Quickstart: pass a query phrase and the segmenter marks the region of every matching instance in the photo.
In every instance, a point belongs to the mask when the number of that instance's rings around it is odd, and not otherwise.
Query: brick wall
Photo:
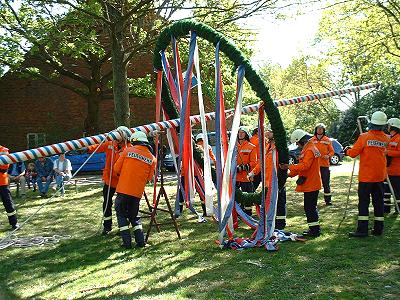
[[[84,135],[84,122],[87,112],[86,101],[69,90],[53,85],[41,80],[23,79],[11,74],[7,74],[0,79],[0,105],[1,109],[0,128],[0,144],[8,147],[12,153],[27,149],[27,133],[46,133],[46,144],[50,144],[80,138]],[[132,98],[130,102],[132,126],[136,126],[155,122],[155,99],[137,98]],[[100,133],[107,132],[115,128],[113,116],[114,104],[113,100],[103,100],[100,105]],[[129,73],[141,77],[152,72],[151,58],[142,60],[135,68],[131,67]],[[198,114],[197,94],[193,92],[191,114]],[[206,105],[206,111],[213,111],[212,106]],[[215,128],[212,123],[211,128]]]

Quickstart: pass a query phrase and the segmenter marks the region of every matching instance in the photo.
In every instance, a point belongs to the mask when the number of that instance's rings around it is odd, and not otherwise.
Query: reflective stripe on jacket
[[[400,134],[396,133],[390,140],[387,149],[387,156],[390,157],[390,163],[387,169],[388,174],[392,176],[400,176]]]
[[[385,151],[390,138],[382,131],[376,130],[371,130],[360,135],[353,147],[347,150],[347,155],[354,158],[360,154],[359,178],[359,182],[382,182],[387,176]]]
[[[250,171],[251,170],[256,166],[257,162],[257,155],[256,151],[255,146],[246,140],[244,140],[241,144],[237,143],[238,152],[237,153],[237,165],[249,165],[249,169],[248,171],[244,170],[237,173],[236,177],[236,181],[241,182],[249,182],[247,176]]]
[[[288,174],[291,178],[297,175],[302,176],[306,178],[304,184],[298,184],[296,188],[296,192],[308,192],[320,190],[321,186],[320,168],[319,161],[320,154],[318,150],[310,140],[305,145],[300,154],[299,159],[299,163],[294,165],[289,166],[290,173]]]
[[[4,186],[8,185],[9,181],[7,171],[9,167],[9,164],[5,164],[7,165],[1,165],[0,168],[0,186]],[[0,145],[0,154],[2,155],[9,154],[9,149],[5,147]]]
[[[141,198],[147,182],[152,179],[156,165],[156,159],[146,146],[138,145],[128,147],[124,150],[115,164],[114,169],[115,173],[119,174],[119,179],[116,190],[118,194],[120,193]]]
[[[318,150],[320,152],[321,156],[319,157],[319,161],[320,167],[328,167],[330,166],[330,157],[334,156],[334,151],[331,140],[326,136],[325,135],[320,139],[318,139],[316,135],[311,138],[311,141]],[[329,158],[324,158],[328,154]]]

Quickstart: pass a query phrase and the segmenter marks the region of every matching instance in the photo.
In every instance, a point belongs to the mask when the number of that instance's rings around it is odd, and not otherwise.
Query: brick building
[[[87,115],[87,107],[86,100],[69,90],[49,83],[43,80],[38,80],[22,78],[12,73],[7,73],[0,80],[0,104],[2,115],[0,119],[0,144],[8,147],[12,153],[13,152],[83,137],[85,135],[84,128],[84,122]],[[151,123],[155,121],[155,99],[147,98],[130,98],[132,126]],[[114,103],[112,99],[105,99],[100,102],[99,114],[100,120],[100,128],[98,133],[105,133],[115,128],[113,117]],[[142,77],[153,72],[152,57],[149,55],[141,57],[140,62],[132,66],[130,76]],[[198,114],[197,95],[193,92],[192,114]],[[207,111],[214,110],[208,106]]]

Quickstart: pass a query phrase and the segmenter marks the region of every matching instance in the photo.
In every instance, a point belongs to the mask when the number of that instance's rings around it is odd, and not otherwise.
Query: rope
[[[56,244],[60,242],[62,240],[69,239],[72,237],[69,235],[63,236],[59,235],[47,236],[23,237],[16,237],[16,235],[11,235],[13,236],[9,239],[0,241],[0,250],[2,250],[11,247],[22,248],[26,248],[36,246],[43,246],[49,244]]]

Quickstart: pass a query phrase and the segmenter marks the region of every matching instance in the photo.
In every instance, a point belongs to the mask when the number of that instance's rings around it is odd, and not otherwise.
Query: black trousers
[[[320,231],[319,218],[317,207],[317,202],[318,198],[319,190],[315,191],[307,192],[304,192],[304,209],[306,216],[310,232],[315,233],[319,233]]]
[[[111,231],[112,227],[112,207],[113,203],[112,199],[115,193],[116,189],[117,188],[111,187],[110,187],[106,184],[104,184],[103,189],[103,210],[104,214],[103,219],[103,226],[104,230],[109,231]],[[108,192],[109,189],[109,194]]]
[[[275,222],[275,228],[281,230],[285,229],[286,223],[286,188],[284,187],[278,191],[277,208]]]
[[[357,232],[364,233],[368,233],[369,206],[372,197],[372,202],[374,210],[374,230],[379,233],[383,231],[384,223],[383,212],[384,214],[384,182],[359,182],[358,187],[358,195],[359,199],[358,208],[359,215],[358,216],[358,223]]]
[[[131,246],[131,235],[129,229],[129,225],[130,223],[135,233],[135,239],[140,247],[142,242],[144,245],[143,231],[139,215],[138,217],[140,202],[140,198],[120,193],[118,193],[115,202],[115,207],[118,224],[122,240],[125,246]],[[136,237],[138,236],[139,240]],[[139,233],[137,236],[137,232]]]
[[[322,167],[321,165],[320,170],[321,178],[324,191],[324,199],[326,203],[330,203],[331,202],[331,198],[330,179],[330,172],[329,167]]]
[[[9,224],[13,226],[13,225],[17,224],[17,219],[16,212],[10,191],[7,185],[5,186],[0,186],[0,196],[1,198],[7,214],[9,222]]]
[[[389,175],[389,179],[390,181],[395,194],[395,199],[393,200],[398,202],[397,203],[400,207],[400,176],[393,176]],[[384,189],[385,187],[384,194],[384,212],[386,213],[390,213],[391,209],[391,192],[389,186],[389,185],[385,180],[384,185]],[[397,212],[396,205],[395,207],[395,208]]]
[[[261,171],[259,174],[255,175],[252,182],[253,182],[253,185],[254,191],[257,190],[257,189],[261,182]]]

